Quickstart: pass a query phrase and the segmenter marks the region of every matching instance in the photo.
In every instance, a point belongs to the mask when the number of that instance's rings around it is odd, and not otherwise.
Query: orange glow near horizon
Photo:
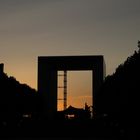
[[[68,71],[67,74],[67,107],[71,105],[71,106],[79,108],[84,108],[85,103],[87,103],[90,107],[92,104],[92,72],[90,71]],[[58,88],[58,99],[62,99],[63,97],[63,88]],[[58,100],[58,110],[63,110],[63,100]],[[63,86],[63,78],[61,75],[58,80],[58,86]],[[63,72],[61,71],[57,74],[63,74]]]

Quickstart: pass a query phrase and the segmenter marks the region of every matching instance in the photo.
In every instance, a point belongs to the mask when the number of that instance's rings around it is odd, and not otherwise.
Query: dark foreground
[[[53,122],[48,121],[28,122],[29,121],[22,122],[22,124],[14,126],[14,125],[5,126],[7,125],[1,127],[0,134],[0,139],[8,139],[12,138],[19,139],[24,139],[28,138],[33,139],[46,139],[46,140],[50,138],[53,139],[57,139],[61,138],[70,139],[76,138],[77,139],[94,139],[92,140],[101,139],[134,139],[136,136],[136,129],[127,127],[119,126],[119,124],[117,122],[116,124],[103,122],[99,121],[91,120],[82,121],[76,120],[70,120],[68,121],[51,121]]]

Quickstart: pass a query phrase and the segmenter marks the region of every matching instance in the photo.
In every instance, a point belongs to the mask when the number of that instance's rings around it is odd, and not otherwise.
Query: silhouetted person
[[[87,103],[85,103],[85,118],[88,119],[92,116],[91,115],[90,106],[87,105]]]
[[[87,104],[86,102],[85,104],[85,110],[88,110],[86,111],[90,110],[90,108]]]

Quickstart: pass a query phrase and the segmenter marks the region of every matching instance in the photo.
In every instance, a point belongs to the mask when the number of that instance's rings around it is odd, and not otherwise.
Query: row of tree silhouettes
[[[97,114],[100,116],[106,116],[111,120],[115,120],[119,122],[126,127],[136,127],[137,123],[139,119],[139,109],[140,101],[139,103],[140,83],[140,48],[137,52],[136,50],[133,55],[127,58],[127,60],[122,64],[118,66],[116,70],[113,74],[106,77],[104,82],[99,92],[97,99]],[[140,42],[138,42],[138,47],[140,47]]]
[[[11,123],[15,124],[22,120],[23,116],[25,115],[32,116],[32,118],[34,118],[38,116],[40,111],[41,111],[41,98],[40,96],[35,89],[32,88],[25,84],[22,84],[15,79],[14,77],[10,77],[6,74],[5,73],[1,73],[0,78],[0,125],[6,125]]]

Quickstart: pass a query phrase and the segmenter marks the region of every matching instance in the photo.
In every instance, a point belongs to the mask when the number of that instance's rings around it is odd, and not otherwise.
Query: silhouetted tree
[[[133,55],[127,58],[127,60],[122,64],[118,66],[115,73],[106,77],[104,82],[99,92],[97,99],[97,107],[98,115],[101,116],[107,116],[111,119],[109,120],[117,120],[119,121],[121,125],[123,125],[127,127],[128,125],[132,127],[136,127],[137,123],[139,119],[139,104],[140,106],[138,99],[139,99],[139,95],[140,89],[139,90],[140,78],[140,51],[136,52],[136,50]]]
[[[25,84],[22,84],[17,81],[14,77],[8,77],[7,74],[4,73],[0,75],[0,125],[4,123],[6,124],[10,124],[14,125],[19,121],[22,119],[24,114],[31,114],[32,116],[32,118],[34,118],[38,117],[41,111],[41,98],[37,91],[34,89]]]

